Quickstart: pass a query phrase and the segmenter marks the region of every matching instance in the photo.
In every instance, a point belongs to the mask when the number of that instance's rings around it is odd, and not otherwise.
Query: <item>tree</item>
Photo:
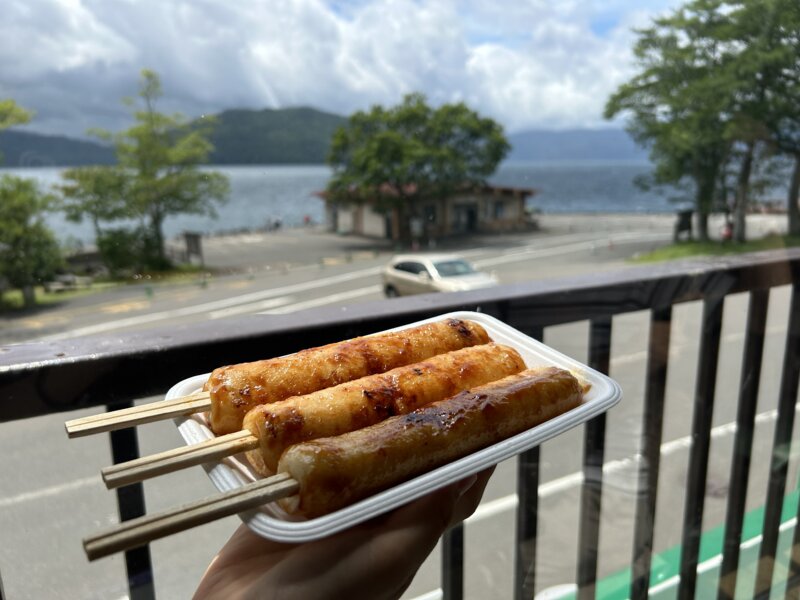
[[[66,183],[56,186],[63,199],[60,207],[69,221],[82,222],[85,216],[91,221],[95,235],[99,239],[102,235],[101,223],[134,216],[125,199],[125,175],[119,168],[100,166],[70,168],[61,174]]]
[[[800,215],[797,202],[800,189],[800,107],[796,100],[800,93],[800,5],[794,0],[693,0],[667,17],[655,20],[653,26],[641,31],[635,50],[642,71],[613,95],[606,106],[606,116],[610,118],[622,112],[631,113],[630,130],[639,141],[651,148],[656,182],[673,184],[686,176],[694,181],[702,235],[704,215],[717,197],[727,204],[726,187],[733,190],[734,234],[736,241],[745,242],[745,218],[753,185],[751,179],[759,160],[768,160],[770,155],[785,153],[795,160],[788,200],[789,233],[800,234]],[[729,169],[736,173],[729,183]]]
[[[345,126],[339,128],[334,134],[328,161],[335,171],[327,187],[327,195],[335,202],[353,202],[374,201],[380,210],[397,209],[399,215],[400,237],[409,238],[409,218],[417,213],[419,200],[446,197],[457,190],[484,184],[510,149],[501,126],[491,119],[482,117],[462,103],[443,105],[436,109],[430,108],[422,94],[409,94],[397,106],[387,109],[376,105],[367,112],[359,111],[352,115]]]
[[[162,93],[160,81],[155,72],[145,69],[142,73],[138,99],[129,99],[125,102],[133,107],[135,126],[116,134],[100,130],[93,131],[97,136],[114,143],[119,167],[96,167],[91,170],[73,170],[68,198],[74,200],[69,209],[73,218],[83,215],[100,220],[126,216],[139,220],[146,229],[149,239],[146,248],[153,248],[153,255],[144,258],[150,268],[164,268],[169,265],[165,252],[163,225],[166,218],[179,214],[203,214],[215,216],[215,205],[228,199],[228,179],[220,173],[199,170],[199,165],[204,164],[213,148],[208,140],[213,121],[207,118],[202,125],[191,125],[181,114],[167,115],[156,111],[156,104]]]
[[[0,130],[16,125],[28,123],[32,116],[32,112],[25,109],[16,104],[13,99],[0,99]]]
[[[798,195],[800,191],[800,104],[797,100],[800,95],[800,4],[794,0],[728,0],[726,4],[735,27],[737,45],[741,50],[735,64],[737,78],[739,82],[738,97],[744,99],[742,113],[758,128],[761,140],[770,146],[773,152],[786,154],[794,160],[794,166],[787,199],[788,229],[791,235],[800,235],[800,212],[798,208]]]
[[[22,124],[29,122],[32,117],[32,113],[16,104],[14,100],[10,99],[0,99],[0,131],[12,126]],[[0,152],[0,162],[2,162],[2,155]]]
[[[27,309],[35,304],[34,284],[50,278],[61,264],[61,253],[53,232],[43,223],[43,215],[52,205],[53,197],[40,191],[34,181],[4,174],[0,179],[0,276],[8,284],[22,291],[24,305]],[[19,106],[11,99],[0,100],[0,131],[8,127],[28,122],[32,116],[31,112]]]
[[[708,218],[717,195],[721,170],[730,157],[731,141],[727,134],[730,120],[731,79],[722,75],[730,56],[725,45],[718,42],[722,30],[728,26],[727,18],[719,9],[722,0],[694,0],[668,16],[656,19],[651,27],[639,31],[634,50],[640,72],[616,91],[606,103],[605,118],[612,118],[623,112],[631,116],[628,129],[636,140],[650,149],[650,156],[655,166],[653,178],[657,184],[676,184],[687,178],[693,182],[695,208],[698,214],[698,229],[701,240],[708,240]]]
[[[745,216],[750,188],[750,179],[759,146],[764,147],[763,155],[787,153],[796,157],[796,165],[800,165],[800,112],[796,99],[800,90],[798,79],[800,63],[800,5],[794,0],[726,0],[720,8],[730,26],[721,32],[720,41],[730,47],[731,59],[727,63],[725,76],[734,83],[731,100],[732,118],[729,136],[741,149],[741,157],[735,196],[735,239],[741,242],[745,240]],[[797,217],[797,189],[790,200],[789,213],[790,230],[800,227]]]
[[[61,256],[58,244],[52,232],[45,226],[42,216],[54,200],[52,196],[41,192],[33,180],[5,175],[0,178],[0,275],[13,287],[21,289],[25,306],[29,307],[35,304],[34,286],[44,280],[50,279],[61,265]]]

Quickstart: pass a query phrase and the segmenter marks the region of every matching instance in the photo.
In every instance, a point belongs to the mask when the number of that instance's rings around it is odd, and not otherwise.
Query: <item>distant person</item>
[[[306,214],[305,216],[304,214],[304,226],[308,227],[309,226],[313,223],[312,222],[310,215]]]
[[[721,241],[726,242],[732,240],[733,236],[733,225],[729,214],[727,212],[725,216],[725,221],[721,229]]]
[[[693,223],[692,225],[693,210],[684,208],[678,211],[673,234],[673,241],[678,242],[684,234],[686,234],[689,242],[693,240]]]

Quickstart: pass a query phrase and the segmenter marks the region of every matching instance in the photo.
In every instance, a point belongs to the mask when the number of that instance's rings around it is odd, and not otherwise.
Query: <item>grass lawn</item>
[[[36,302],[38,306],[45,306],[50,305],[74,298],[84,296],[122,285],[119,283],[109,282],[92,284],[91,288],[84,288],[66,291],[49,293],[44,291],[44,287],[38,286],[35,289]],[[23,302],[21,290],[16,289],[3,291],[0,295],[0,311],[14,311],[23,309]]]
[[[713,241],[705,242],[694,241],[678,242],[632,258],[632,262],[643,263],[649,263],[688,258],[699,256],[716,256],[761,251],[800,246],[800,237],[773,235],[743,243]]]
[[[36,302],[39,307],[51,305],[75,298],[105,291],[119,286],[140,284],[155,285],[164,284],[197,282],[200,276],[204,282],[207,270],[197,266],[180,266],[170,271],[154,273],[140,274],[124,278],[95,281],[90,287],[49,293],[41,286],[35,287]],[[0,313],[20,311],[24,309],[21,290],[13,289],[0,292]]]

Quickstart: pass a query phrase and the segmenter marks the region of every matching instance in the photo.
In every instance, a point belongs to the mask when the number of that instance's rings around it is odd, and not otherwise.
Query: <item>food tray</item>
[[[274,504],[239,515],[253,531],[269,539],[286,542],[302,542],[322,538],[393,509],[433,491],[510,458],[606,411],[622,398],[621,388],[615,381],[583,364],[564,355],[490,316],[475,312],[461,311],[449,313],[396,328],[398,330],[448,318],[471,320],[481,324],[494,341],[515,348],[523,358],[528,368],[545,365],[554,365],[571,371],[592,386],[580,406],[538,426],[332,513],[312,519],[292,518]],[[260,478],[241,455],[205,465],[209,478],[220,491],[229,491]],[[196,444],[214,437],[203,414],[175,419],[180,433],[187,444]],[[166,400],[198,392],[209,377],[209,373],[182,380],[168,391]]]

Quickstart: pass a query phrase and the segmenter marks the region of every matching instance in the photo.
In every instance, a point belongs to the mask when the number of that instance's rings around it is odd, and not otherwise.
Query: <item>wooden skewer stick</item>
[[[73,438],[125,428],[166,419],[178,416],[185,416],[199,412],[204,412],[211,409],[211,400],[208,392],[199,392],[192,395],[99,414],[68,421],[65,424],[68,437]]]
[[[84,539],[83,543],[85,551],[90,561],[115,553],[138,547],[157,539],[228,516],[246,511],[281,498],[293,495],[299,490],[299,484],[286,473],[280,473],[274,476],[245,485],[229,492],[213,496],[154,515],[148,515],[125,522]]]
[[[100,472],[107,487],[111,489],[182,469],[216,460],[259,447],[259,440],[247,430],[241,431],[218,437],[196,444],[169,450],[105,468]]]
[[[163,407],[167,407],[181,404],[196,399],[200,399],[209,397],[209,392],[205,391],[199,391],[192,394],[175,398],[148,403],[127,408],[88,416],[75,419],[68,422],[71,425],[76,425],[106,420],[120,416],[158,410]]]

